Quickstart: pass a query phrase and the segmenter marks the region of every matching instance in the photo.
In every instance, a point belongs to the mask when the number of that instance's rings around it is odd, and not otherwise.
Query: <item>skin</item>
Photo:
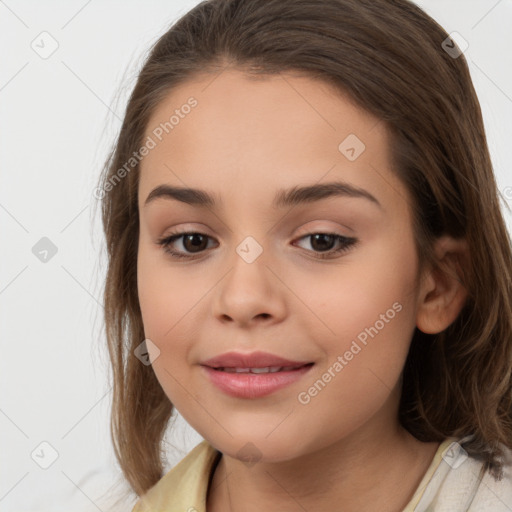
[[[458,280],[428,268],[421,275],[414,243],[409,193],[390,168],[388,133],[385,125],[326,84],[304,76],[285,74],[255,80],[232,68],[217,75],[200,75],[174,88],[157,107],[147,127],[146,136],[193,95],[199,104],[172,129],[141,162],[139,190],[140,232],[138,254],[138,288],[145,333],[161,351],[153,362],[154,373],[173,404],[193,428],[223,454],[208,491],[207,511],[267,511],[336,510],[342,502],[344,512],[374,510],[377,502],[381,512],[399,511],[408,503],[432,460],[439,443],[421,443],[398,424],[401,374],[415,327],[431,334],[445,329],[458,316],[466,295]],[[227,396],[211,384],[198,364],[203,360],[231,350],[246,352],[264,350],[289,359],[315,362],[307,377],[264,398],[246,399]],[[275,210],[270,205],[277,189],[342,180],[370,192],[383,207],[363,198],[337,197]],[[357,335],[374,324],[396,302],[403,307],[307,405],[297,399],[350,348]],[[152,188],[164,184],[205,189],[223,201],[214,208],[191,206],[175,200],[159,199],[143,206]],[[191,260],[174,259],[156,242],[174,230],[203,233],[211,238],[202,253],[192,253],[182,237],[173,243],[174,250],[198,257]],[[319,259],[320,250],[308,233],[330,233],[357,238],[359,244],[328,259]],[[462,243],[443,236],[435,248],[440,262],[452,276],[455,271],[453,256],[466,250]],[[337,147],[350,134],[356,134],[367,148],[352,162]],[[235,249],[249,235],[264,249],[261,255],[249,265]],[[236,453],[249,442],[257,448],[258,461],[248,465]]]

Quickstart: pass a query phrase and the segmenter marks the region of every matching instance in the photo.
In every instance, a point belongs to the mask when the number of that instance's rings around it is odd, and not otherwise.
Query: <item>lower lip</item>
[[[202,366],[212,383],[217,386],[220,390],[229,395],[240,398],[257,398],[265,396],[277,391],[299,380],[310,370],[313,365],[308,365],[295,370],[256,374],[254,373],[233,373],[215,370],[207,366]]]

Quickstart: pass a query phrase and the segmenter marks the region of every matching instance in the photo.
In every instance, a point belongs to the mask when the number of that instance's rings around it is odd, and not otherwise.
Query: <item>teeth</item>
[[[249,373],[251,369],[247,368],[221,368],[221,371],[223,371],[231,373]]]
[[[266,373],[275,372],[279,371],[281,367],[266,367],[264,368],[251,368],[251,373]]]
[[[283,367],[275,367],[253,368],[231,368],[225,367],[227,368],[218,368],[219,370],[230,373],[272,373],[280,371]]]
[[[231,368],[227,367],[221,368],[217,368],[217,370],[226,372],[231,373],[253,373],[257,374],[262,373],[273,373],[281,371],[288,371],[293,370],[299,368],[296,366],[280,367],[276,366],[274,367],[252,368]]]

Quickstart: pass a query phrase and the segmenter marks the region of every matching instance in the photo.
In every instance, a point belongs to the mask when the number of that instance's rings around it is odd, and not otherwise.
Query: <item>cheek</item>
[[[306,402],[315,410],[311,421],[316,422],[315,415],[328,422],[329,409],[333,406],[350,409],[353,420],[358,414],[362,418],[383,403],[398,381],[406,359],[415,326],[414,286],[416,271],[416,257],[413,245],[390,240],[364,255],[361,254],[347,262],[346,268],[330,274],[329,279],[320,279],[314,283],[308,283],[297,293],[308,297],[308,304],[312,310],[318,313],[318,335],[314,336],[324,355],[315,374],[304,387],[302,405]]]
[[[398,400],[400,388],[400,377],[407,355],[414,328],[414,307],[407,299],[406,286],[394,288],[393,292],[361,286],[356,294],[350,294],[341,301],[341,307],[333,308],[325,318],[337,335],[328,335],[316,339],[325,355],[314,374],[304,382],[295,398],[296,405],[294,419],[287,424],[288,431],[284,434],[293,438],[292,432],[305,443],[304,449],[310,450],[325,446],[356,431],[373,417],[386,409],[393,413],[393,401]],[[321,439],[303,437],[304,432],[322,432]]]
[[[288,277],[294,284],[294,291],[299,297],[308,298],[304,302],[315,315],[321,342],[329,354],[338,354],[350,349],[351,340],[358,339],[364,344],[365,340],[373,339],[372,334],[380,340],[378,347],[382,347],[382,352],[388,349],[387,343],[407,345],[415,323],[415,281],[417,269],[417,261],[413,240],[396,235],[392,238],[383,236],[368,250],[356,251],[340,261],[339,266],[327,266],[321,272],[315,271],[314,275],[297,275]],[[307,316],[314,321],[314,315]]]
[[[203,314],[204,303],[203,299],[208,290],[204,285],[204,280],[197,276],[191,279],[191,273],[177,271],[166,264],[165,258],[155,250],[144,247],[139,247],[137,276],[139,301],[144,328],[145,337],[150,339],[159,349],[158,357],[153,358],[152,367],[159,382],[167,396],[180,411],[189,409],[191,402],[190,397],[194,390],[187,387],[189,376],[190,353],[194,340],[198,338],[200,325],[196,317]]]
[[[152,336],[162,342],[173,339],[175,333],[180,331],[187,322],[187,314],[206,292],[201,284],[199,278],[190,280],[190,273],[178,271],[170,266],[163,255],[163,249],[150,247],[149,242],[142,240],[139,249],[137,264],[137,277],[138,295],[146,336],[150,338]]]

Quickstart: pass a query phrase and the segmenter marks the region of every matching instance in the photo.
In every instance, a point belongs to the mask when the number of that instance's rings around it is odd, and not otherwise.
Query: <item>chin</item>
[[[304,447],[300,441],[282,432],[281,435],[268,434],[269,430],[267,429],[263,432],[251,434],[251,430],[236,436],[232,431],[233,437],[226,436],[222,440],[214,439],[208,439],[210,444],[227,456],[244,462],[249,466],[259,462],[270,463],[285,462],[304,455]]]

